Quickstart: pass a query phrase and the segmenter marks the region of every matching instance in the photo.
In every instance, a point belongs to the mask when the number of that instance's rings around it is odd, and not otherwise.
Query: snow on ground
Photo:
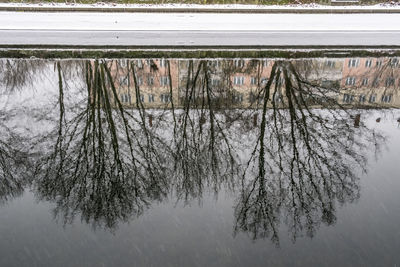
[[[198,9],[267,9],[265,10],[276,9],[282,10],[289,9],[359,9],[383,9],[392,8],[400,9],[400,2],[383,3],[374,5],[365,5],[335,6],[315,4],[280,5],[255,5],[233,4],[218,4],[210,5],[188,4],[127,4],[105,3],[100,2],[95,4],[60,3],[41,3],[37,4],[17,3],[0,3],[0,8],[3,7],[46,7],[69,8],[109,8],[113,9],[120,8],[159,8],[166,9],[164,8],[185,9],[189,8]]]

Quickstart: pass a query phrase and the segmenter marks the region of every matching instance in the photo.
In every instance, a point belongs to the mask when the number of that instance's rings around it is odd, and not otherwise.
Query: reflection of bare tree
[[[0,83],[4,88],[5,92],[13,92],[14,90],[18,90],[24,87],[24,86],[31,85],[40,74],[45,66],[45,61],[41,60],[17,60],[5,59],[0,61]]]
[[[47,76],[51,61],[31,59],[30,60],[10,59],[0,60],[0,92],[2,99],[1,105],[4,110],[0,110],[0,180],[0,199],[4,200],[21,194],[31,178],[32,170],[32,161],[35,156],[30,150],[32,143],[29,143],[31,135],[35,135],[32,131],[19,123],[25,119],[27,114],[32,117],[30,111],[19,106],[21,98],[18,93],[27,92],[22,90],[34,89],[35,82],[48,78]],[[82,73],[81,69],[78,66],[80,61],[65,61],[64,64],[67,68],[66,73],[71,80],[73,74]],[[30,107],[33,111],[36,108]]]
[[[211,85],[209,62],[205,61],[201,61],[197,63],[190,61],[188,65],[187,78],[185,82],[186,86],[180,93],[182,94],[183,110],[179,114],[174,126],[174,145],[173,149],[175,165],[174,170],[175,175],[176,189],[178,196],[182,196],[186,201],[191,197],[197,197],[201,196],[204,186],[213,188],[217,193],[222,182],[231,187],[234,183],[234,176],[237,172],[237,158],[229,136],[226,135],[227,128],[224,122],[224,115],[219,104],[216,99],[221,95],[220,91],[217,92]]]
[[[9,118],[9,114],[3,114],[0,110],[0,132],[2,133],[0,137],[0,203],[22,194],[28,176],[27,172],[29,168],[28,158],[26,152],[23,152],[22,147],[20,147],[22,140],[16,135],[13,132],[5,123]]]
[[[354,129],[348,120],[349,116],[335,100],[335,94],[331,94],[332,89],[311,84],[297,72],[293,62],[277,61],[273,66],[270,79],[263,90],[264,106],[259,138],[243,176],[243,190],[235,211],[237,220],[236,231],[249,232],[254,239],[269,237],[275,242],[279,242],[277,230],[280,219],[284,214],[294,240],[304,230],[311,238],[321,222],[329,225],[335,222],[335,207],[337,203],[344,204],[358,198],[359,191],[356,167],[365,169],[366,161],[363,152],[371,141],[377,146],[382,141],[381,137],[364,127],[361,131]],[[323,107],[319,110],[309,109],[309,103]],[[282,93],[278,103],[286,109],[277,108],[276,95]],[[267,110],[267,101],[272,103],[272,111]],[[281,88],[278,81],[282,76],[284,81]]]
[[[5,107],[5,101],[0,102],[4,110],[0,110],[0,198],[0,202],[5,201],[9,199],[21,195],[29,177],[30,164],[30,160],[28,156],[28,152],[24,146],[26,137],[20,136],[17,132],[15,128],[14,122],[20,120],[19,113],[14,110],[7,110]],[[32,60],[24,60],[4,59],[0,61],[0,95],[4,101],[4,97],[11,95],[25,86],[30,86],[42,70],[44,65],[44,61]]]
[[[113,84],[106,82],[106,77],[111,81],[111,75],[106,63],[95,62],[86,62],[86,68],[87,100],[77,108],[75,103],[71,117],[71,110],[67,110],[64,101],[65,95],[63,79],[60,62],[57,66],[59,79],[59,117],[57,129],[48,137],[55,141],[53,149],[38,166],[36,183],[39,193],[45,198],[57,201],[59,209],[67,220],[72,220],[77,211],[81,211],[84,220],[111,227],[119,220],[125,220],[133,214],[140,214],[150,199],[159,199],[167,189],[164,182],[162,160],[159,154],[155,154],[155,141],[145,134],[146,129],[139,124],[140,119],[124,110],[116,97],[117,109],[113,109],[110,99],[110,94],[116,94]]]

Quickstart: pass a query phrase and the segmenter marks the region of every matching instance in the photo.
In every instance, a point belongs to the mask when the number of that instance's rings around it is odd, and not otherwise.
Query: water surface
[[[19,59],[0,59],[0,266],[345,266],[396,266],[400,264],[400,217],[399,170],[400,77],[397,57],[375,58],[319,58],[290,60],[269,58],[203,59],[158,58],[67,60]]]

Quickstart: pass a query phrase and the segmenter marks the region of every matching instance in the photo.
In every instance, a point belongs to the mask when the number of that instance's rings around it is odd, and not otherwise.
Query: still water
[[[248,58],[228,59],[183,59],[171,58],[71,60],[18,59],[0,59],[0,266],[400,266],[400,65],[398,58],[363,58],[259,59]]]

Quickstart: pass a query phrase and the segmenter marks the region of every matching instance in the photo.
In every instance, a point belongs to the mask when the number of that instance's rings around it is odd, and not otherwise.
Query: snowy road
[[[245,45],[374,45],[400,45],[400,14],[254,14],[160,13],[80,13],[0,12],[0,44],[15,44],[102,45]]]

